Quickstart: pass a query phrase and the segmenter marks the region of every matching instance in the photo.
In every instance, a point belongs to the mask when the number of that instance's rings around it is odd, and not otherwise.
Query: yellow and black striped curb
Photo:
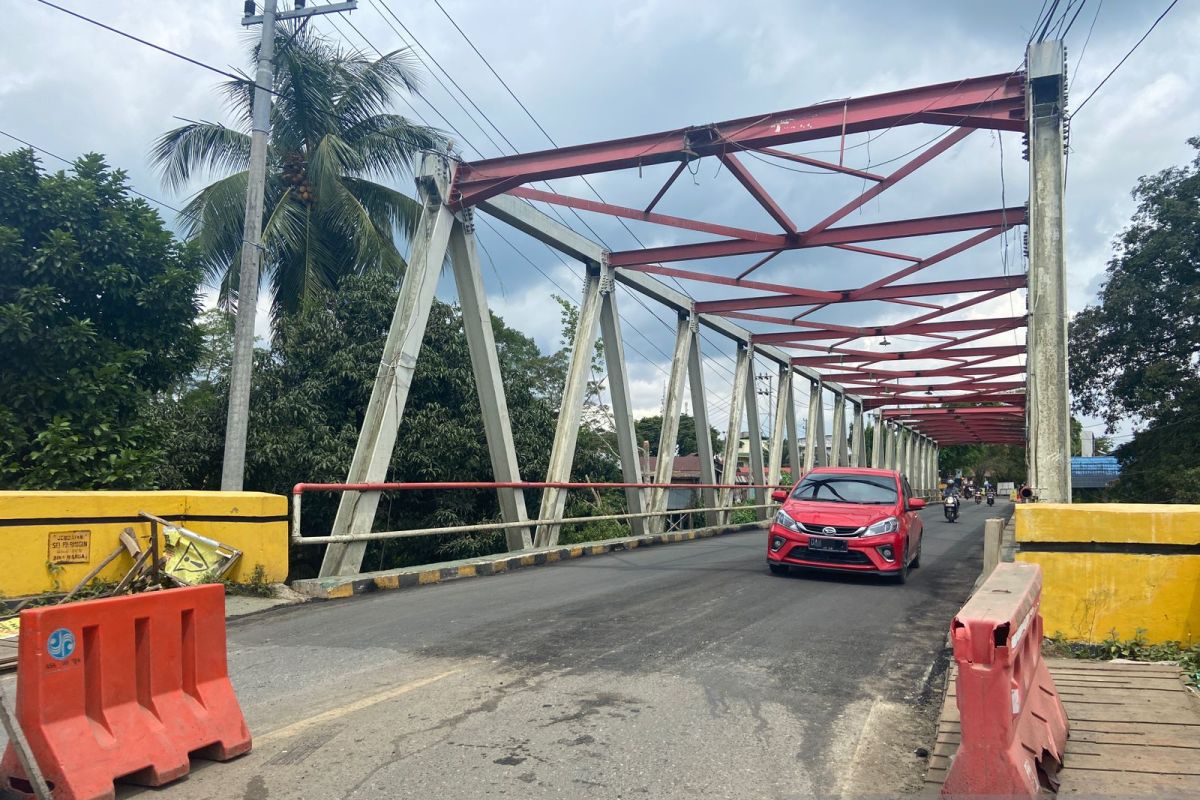
[[[291,585],[292,590],[313,598],[328,599],[344,598],[379,591],[412,588],[465,578],[496,575],[523,568],[547,565],[567,560],[644,547],[695,540],[726,534],[764,529],[768,522],[754,522],[739,525],[721,526],[652,535],[637,536],[496,555],[478,559],[327,578],[296,580]]]

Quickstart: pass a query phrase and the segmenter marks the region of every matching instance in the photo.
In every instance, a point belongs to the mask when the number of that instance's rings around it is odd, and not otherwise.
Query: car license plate
[[[848,544],[845,540],[809,537],[809,549],[828,552],[848,552]]]

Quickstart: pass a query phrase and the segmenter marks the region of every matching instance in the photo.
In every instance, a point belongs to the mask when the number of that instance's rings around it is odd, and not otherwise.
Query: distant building
[[[1071,458],[1071,476],[1072,488],[1079,489],[1106,488],[1118,479],[1120,475],[1120,466],[1116,456],[1101,456],[1087,457],[1079,456]]]
[[[748,432],[743,432],[739,441],[738,456],[738,466],[745,466],[749,464],[750,452],[750,442]],[[831,463],[832,457],[832,435],[825,435],[825,447],[826,463]],[[769,447],[769,441],[764,436],[763,445],[763,458],[765,464],[768,457]],[[798,443],[800,452],[802,456],[806,451],[808,441],[804,438],[800,438]]]

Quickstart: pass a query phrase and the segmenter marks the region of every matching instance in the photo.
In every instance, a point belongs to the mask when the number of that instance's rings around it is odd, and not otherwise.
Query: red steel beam
[[[684,159],[675,169],[644,210],[647,214],[651,212],[686,167],[688,162]]]
[[[986,416],[990,415],[1011,416],[1023,416],[1025,412],[1023,408],[1011,408],[999,406],[971,406],[967,407],[947,407],[923,409],[901,410],[885,410],[883,413],[886,418],[901,416],[906,418],[919,417],[966,416]]]
[[[522,187],[509,189],[506,194],[532,200],[584,210],[674,227],[736,238],[762,242],[774,242],[778,235],[751,230],[656,213],[545,191]]]
[[[917,335],[926,336],[933,333],[988,330],[999,332],[1025,326],[1027,322],[1025,317],[1004,317],[972,320],[955,320],[919,323],[908,322],[872,327],[846,328],[846,326],[828,326],[809,331],[789,331],[776,333],[754,334],[755,343],[770,344],[782,344],[805,341],[819,341],[853,333],[855,338],[891,335]]]
[[[863,288],[872,289],[890,284],[918,271],[925,269],[975,246],[1004,232],[1007,226],[1001,225],[986,230],[924,259],[910,266],[892,273],[869,284]]]
[[[920,123],[922,114],[947,114],[946,124],[954,124],[953,119],[979,119],[998,128],[1024,118],[1025,82],[1020,72],[981,77],[800,108],[702,126],[460,164],[455,171],[449,203],[457,211],[515,186],[546,179],[587,174],[670,162],[745,149],[755,150],[842,135]]]
[[[886,180],[886,176],[876,174],[865,171],[827,162],[788,152],[769,147],[767,148],[758,148],[758,152],[778,158],[816,167],[827,170],[854,176],[869,180],[880,182]]]
[[[1013,394],[983,394],[958,396],[951,398],[940,398],[939,402],[998,402],[1024,406],[1026,399],[1025,393],[1015,393]],[[880,408],[892,405],[928,405],[932,399],[927,396],[898,396],[893,398],[883,399],[867,399],[863,401],[864,410]]]
[[[976,376],[983,375],[998,377],[1025,374],[1026,367],[1020,365],[1006,366],[984,366],[964,365],[925,370],[894,370],[861,368],[845,372],[839,371],[828,374],[829,379],[841,383],[856,383],[866,381],[944,377]],[[840,369],[833,364],[829,368]]]
[[[797,230],[796,226],[774,199],[732,152],[723,152],[717,155],[721,161],[750,194],[784,230],[787,234],[794,234]]]
[[[885,286],[870,290],[854,289],[837,290],[833,292],[839,299],[826,301],[830,303],[860,302],[901,298],[925,297],[986,291],[1013,290],[1025,287],[1027,279],[1025,275],[1008,276]],[[754,297],[702,301],[695,303],[697,312],[718,314],[728,311],[737,311],[795,306],[805,304],[797,302],[795,294],[778,294]],[[796,290],[789,288],[789,293]]]
[[[831,366],[858,361],[865,362],[903,360],[940,360],[958,357],[992,356],[997,357],[1007,357],[1024,355],[1026,351],[1025,345],[995,345],[970,348],[959,348],[942,355],[933,356],[904,352],[889,353],[870,351],[858,351],[844,352],[837,356],[796,357],[791,359],[791,363],[796,366]]]
[[[890,188],[956,144],[972,132],[972,129],[962,128],[955,130],[892,173],[883,181],[870,188],[819,222],[809,228],[801,235],[801,239],[806,239],[826,229]]]
[[[751,281],[745,281],[735,278],[656,265],[642,265],[628,269],[633,271],[729,286],[769,291],[784,292],[796,302],[796,298],[834,302],[840,301],[844,293],[839,291],[807,289],[780,284]]]
[[[1022,207],[1002,209],[830,228],[802,239],[798,236],[780,235],[765,241],[738,238],[615,252],[611,254],[610,262],[613,267],[632,266],[670,261],[694,260],[807,248],[887,240],[959,232],[1026,223],[1026,210]]]

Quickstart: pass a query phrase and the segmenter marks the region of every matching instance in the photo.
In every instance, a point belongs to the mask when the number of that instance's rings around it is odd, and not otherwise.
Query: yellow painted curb
[[[419,573],[418,582],[421,585],[431,584],[440,582],[441,578],[440,570],[426,570]]]
[[[476,566],[472,565],[462,565],[457,568],[457,577],[474,577],[476,574]]]

